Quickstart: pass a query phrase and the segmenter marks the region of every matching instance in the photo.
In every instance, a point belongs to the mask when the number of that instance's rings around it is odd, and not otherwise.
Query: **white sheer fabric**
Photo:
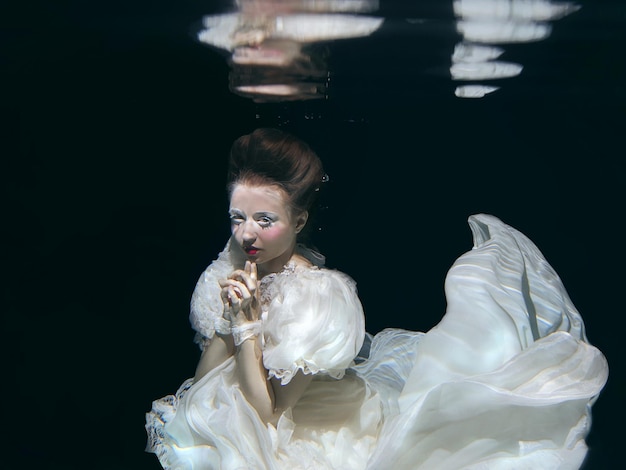
[[[339,271],[324,269],[314,269],[291,265],[279,274],[265,277],[261,283],[265,347],[263,353],[263,361],[271,377],[278,377],[283,385],[289,382],[299,368],[306,374],[325,373],[337,379],[343,377],[347,368],[351,366],[364,341],[365,325],[363,310],[357,295],[354,281]]]
[[[337,271],[288,265],[284,271],[262,280],[264,363],[270,374],[286,383],[298,369],[315,377],[297,405],[283,414],[276,427],[263,423],[240,391],[232,357],[194,384],[190,378],[175,394],[156,401],[147,416],[148,450],[156,453],[165,469],[512,469],[577,469],[585,458],[591,406],[607,380],[608,366],[603,355],[586,341],[583,323],[557,275],[530,240],[495,217],[482,214],[469,217],[476,246],[457,260],[446,277],[447,312],[441,322],[426,334],[391,328],[366,337],[370,357],[353,363],[365,336],[363,314],[352,279]],[[192,324],[206,342],[222,327],[219,289],[214,286],[234,268],[227,248],[200,278],[192,300]]]

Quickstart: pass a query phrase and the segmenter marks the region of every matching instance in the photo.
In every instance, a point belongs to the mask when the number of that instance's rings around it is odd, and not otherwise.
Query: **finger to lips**
[[[257,269],[256,264],[246,260],[245,271],[240,275],[239,279],[244,282],[250,292],[253,294],[256,289],[257,285]]]
[[[248,291],[252,294],[254,293],[257,287],[257,283],[255,279],[250,275],[247,275],[243,280]]]

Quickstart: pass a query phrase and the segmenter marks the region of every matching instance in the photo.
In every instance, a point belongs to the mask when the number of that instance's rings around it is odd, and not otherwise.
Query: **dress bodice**
[[[282,271],[265,276],[259,283],[260,297],[262,309],[263,359],[270,376],[279,378],[283,384],[287,384],[299,369],[308,374],[324,373],[336,378],[341,378],[361,348],[365,335],[365,323],[363,309],[357,294],[356,283],[347,274],[315,264],[298,264],[290,262]],[[200,344],[210,341],[215,333],[228,334],[231,327],[223,317],[223,308],[218,280],[227,278],[236,267],[228,244],[216,260],[205,270],[198,281],[192,297],[190,318]],[[321,256],[303,246],[298,246],[298,252],[308,260],[324,260]]]

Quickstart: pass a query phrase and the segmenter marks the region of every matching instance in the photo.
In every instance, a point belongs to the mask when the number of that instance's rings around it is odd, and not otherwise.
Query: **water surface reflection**
[[[479,98],[500,88],[482,84],[482,81],[518,76],[524,68],[521,64],[498,60],[505,50],[495,44],[531,42],[542,40],[550,35],[552,26],[550,22],[561,18],[579,9],[579,6],[569,2],[553,2],[549,0],[453,0],[453,8],[456,19],[456,28],[462,39],[456,46],[454,50],[450,72],[452,79],[456,81],[479,81],[479,83],[464,84],[457,87],[455,91],[456,96],[466,98]]]
[[[237,0],[235,12],[206,16],[203,20],[204,29],[198,34],[199,41],[230,52],[230,91],[258,102],[316,99],[326,97],[329,75],[326,59],[328,50],[325,43],[334,40],[366,36],[380,27],[383,18],[361,15],[360,13],[376,10],[379,6],[377,0]]]
[[[333,71],[329,69],[328,60],[333,42],[344,39],[363,38],[379,30],[385,21],[383,16],[371,16],[380,10],[378,0],[235,0],[232,11],[204,16],[202,29],[198,35],[199,41],[226,52],[230,68],[229,88],[233,93],[250,98],[256,102],[275,102],[326,98]],[[457,84],[454,93],[459,98],[480,98],[499,89],[494,81],[519,76],[523,70],[523,64],[500,59],[506,52],[502,45],[542,41],[550,36],[553,22],[577,11],[580,7],[572,2],[544,0],[452,0],[450,19],[459,38],[451,54],[447,77]],[[410,17],[402,21],[412,28],[424,28],[429,19]],[[402,61],[402,55],[398,49],[398,61]]]

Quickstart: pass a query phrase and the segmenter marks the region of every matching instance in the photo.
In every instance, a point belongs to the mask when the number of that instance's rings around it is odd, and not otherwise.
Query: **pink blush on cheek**
[[[287,228],[281,227],[272,227],[268,228],[262,232],[262,238],[263,238],[269,241],[272,241],[286,236],[288,232]]]

